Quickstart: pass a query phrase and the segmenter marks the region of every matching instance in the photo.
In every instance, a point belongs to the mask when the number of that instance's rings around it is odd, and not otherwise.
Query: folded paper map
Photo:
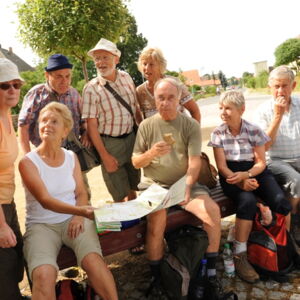
[[[183,201],[184,199],[185,190],[182,187],[182,181],[185,182],[186,178],[184,177],[171,186],[169,190],[162,187],[157,184],[153,184],[143,192],[134,200],[126,202],[116,203],[112,203],[106,204],[100,207],[95,210],[95,218],[97,227],[99,227],[98,225],[105,222],[111,222],[126,221],[135,219],[140,218],[152,212],[160,209],[169,207],[177,204]]]

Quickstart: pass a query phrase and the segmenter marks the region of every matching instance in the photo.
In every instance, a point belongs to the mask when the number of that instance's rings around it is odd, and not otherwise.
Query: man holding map
[[[131,161],[136,169],[143,168],[146,182],[155,183],[165,188],[169,188],[185,176],[185,180],[181,180],[182,186],[182,193],[179,200],[181,206],[202,220],[204,230],[208,233],[209,245],[206,253],[207,263],[207,282],[218,294],[220,287],[216,275],[215,263],[218,254],[221,232],[219,206],[210,198],[208,188],[197,182],[201,165],[200,155],[201,151],[201,135],[199,123],[177,111],[180,97],[180,87],[176,80],[169,78],[165,78],[158,81],[154,88],[155,101],[158,113],[146,119],[140,124]],[[147,215],[147,253],[153,278],[151,285],[159,289],[160,284],[160,265],[164,252],[164,246],[163,242],[167,216],[166,209],[162,209]]]

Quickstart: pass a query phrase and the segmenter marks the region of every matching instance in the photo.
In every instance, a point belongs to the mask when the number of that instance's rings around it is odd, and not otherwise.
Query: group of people
[[[3,299],[23,299],[17,286],[23,275],[23,254],[33,283],[32,299],[55,299],[55,285],[58,269],[56,258],[63,243],[74,250],[79,264],[86,272],[95,291],[104,299],[118,299],[114,278],[104,262],[93,222],[93,208],[89,203],[90,191],[85,173],[81,172],[79,161],[73,152],[62,147],[71,130],[87,148],[93,144],[101,159],[101,169],[106,186],[114,201],[118,202],[135,199],[140,182],[153,183],[169,188],[185,176],[185,182],[181,181],[184,197],[178,200],[183,208],[202,220],[209,242],[205,255],[207,260],[207,284],[217,297],[222,291],[216,275],[216,266],[221,236],[220,207],[211,199],[209,189],[197,182],[201,165],[201,146],[200,111],[188,90],[178,79],[165,75],[166,61],[159,48],[145,48],[139,57],[138,68],[146,79],[144,83],[136,88],[129,74],[116,68],[121,55],[115,44],[103,38],[87,53],[94,61],[98,75],[85,85],[82,96],[71,86],[72,65],[64,55],[56,54],[49,57],[45,72],[46,82],[33,87],[24,98],[19,118],[19,142],[24,155],[19,164],[19,169],[23,182],[26,198],[26,231],[22,239],[13,198],[14,190],[14,165],[18,152],[16,136],[12,126],[10,111],[19,101],[20,89],[23,83],[16,66],[9,60],[0,57],[0,286]],[[260,278],[247,260],[247,241],[257,209],[257,195],[273,211],[284,215],[296,241],[300,243],[300,219],[299,214],[300,186],[300,147],[299,143],[300,127],[297,117],[300,101],[291,95],[295,85],[294,74],[287,66],[275,68],[270,74],[269,83],[273,98],[260,109],[258,126],[241,118],[245,108],[245,100],[241,92],[231,90],[221,95],[219,105],[222,124],[213,131],[209,145],[213,147],[221,185],[225,194],[234,200],[237,210],[234,250],[237,274],[247,282],[255,282]],[[163,209],[147,215],[146,249],[152,276],[151,287],[154,293],[160,293],[160,267],[164,254],[164,231],[166,226],[167,212]],[[164,141],[165,134],[172,135],[174,144]],[[142,180],[140,168],[145,172]],[[285,196],[282,187],[290,196]],[[139,124],[137,133],[133,129]],[[30,142],[36,147],[31,150]]]

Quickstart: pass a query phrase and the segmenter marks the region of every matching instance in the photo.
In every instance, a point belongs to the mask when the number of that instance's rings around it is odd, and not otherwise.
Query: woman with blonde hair
[[[78,159],[74,153],[61,147],[61,143],[67,136],[73,126],[73,120],[70,110],[63,104],[56,102],[51,102],[40,111],[39,118],[39,132],[42,142],[36,149],[26,154],[24,158],[20,161],[19,168],[25,188],[26,202],[26,232],[24,236],[24,255],[28,265],[29,273],[33,282],[32,299],[55,299],[55,286],[58,268],[56,261],[60,249],[63,244],[73,249],[79,264],[85,270],[96,293],[104,299],[117,299],[117,293],[113,277],[102,258],[101,249],[93,221],[94,215],[93,208],[88,205],[88,197],[84,185]]]
[[[138,64],[138,70],[142,73],[146,80],[144,83],[137,87],[137,95],[139,104],[142,112],[145,118],[149,117],[157,112],[154,99],[154,86],[157,81],[162,78],[167,77],[164,74],[166,70],[167,62],[163,55],[162,51],[158,48],[145,47],[139,57]],[[182,82],[181,85],[180,110],[186,109],[190,112],[191,116],[199,122],[201,117],[199,107],[193,99],[193,97],[189,92],[186,86]]]

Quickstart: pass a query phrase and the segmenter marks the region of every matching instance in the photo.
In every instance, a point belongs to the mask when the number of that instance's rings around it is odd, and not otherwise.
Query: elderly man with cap
[[[0,58],[0,154],[0,245],[0,288],[1,294],[0,298],[4,300],[17,300],[22,299],[19,289],[18,284],[23,278],[24,269],[22,249],[23,245],[22,236],[20,229],[15,205],[13,197],[15,189],[14,174],[14,163],[18,154],[18,146],[16,136],[12,125],[11,112],[11,108],[18,104],[20,93],[20,89],[23,83],[23,79],[20,76],[16,65],[6,58]]]
[[[30,152],[30,142],[37,147],[41,142],[38,131],[38,122],[37,122],[40,110],[50,102],[55,101],[65,104],[71,110],[74,122],[74,126],[73,130],[77,138],[80,134],[81,124],[81,112],[80,108],[81,104],[81,97],[77,90],[71,86],[72,69],[73,65],[68,61],[67,57],[61,54],[55,54],[49,57],[47,67],[45,67],[45,73],[46,83],[39,84],[30,89],[30,91],[25,95],[21,111],[20,111],[18,124],[19,126],[19,134],[21,147],[24,153]],[[82,144],[89,145],[87,134],[82,134]]]
[[[134,199],[136,195],[137,186],[140,180],[140,172],[133,167],[131,161],[131,157],[135,140],[134,125],[141,120],[141,114],[138,106],[134,83],[130,75],[125,72],[116,69],[121,53],[117,48],[115,44],[103,38],[102,37],[95,47],[87,53],[93,58],[98,74],[98,76],[90,81],[84,88],[82,97],[83,99],[82,118],[87,120],[87,128],[89,136],[98,152],[102,161],[102,172],[104,180],[109,191],[115,201],[124,201]]]

